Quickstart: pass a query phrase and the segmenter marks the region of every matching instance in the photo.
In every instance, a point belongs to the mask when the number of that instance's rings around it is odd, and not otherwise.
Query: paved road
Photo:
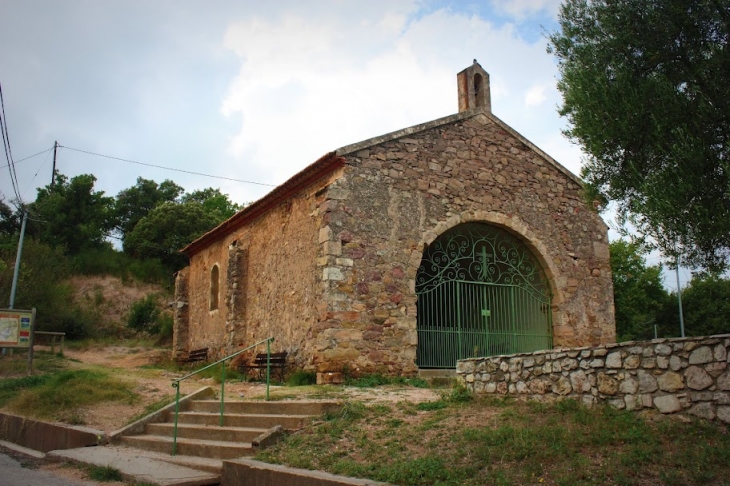
[[[56,476],[47,472],[25,467],[15,459],[1,452],[0,453],[0,483],[4,486],[85,486],[91,484],[87,482],[78,482]]]

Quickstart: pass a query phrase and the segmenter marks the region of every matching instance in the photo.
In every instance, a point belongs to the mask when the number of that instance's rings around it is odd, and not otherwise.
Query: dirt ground
[[[66,357],[84,364],[99,366],[112,370],[117,377],[134,383],[134,391],[141,396],[141,400],[133,405],[128,405],[115,403],[94,405],[78,414],[83,420],[85,426],[109,433],[124,426],[134,417],[140,414],[147,405],[166,399],[173,400],[174,390],[171,385],[173,380],[182,376],[185,372],[173,372],[159,369],[152,366],[169,358],[169,351],[160,349],[149,349],[119,346],[108,346],[78,350],[65,350]],[[311,387],[297,387],[271,386],[270,392],[273,397],[291,399],[303,398],[314,399],[350,399],[373,403],[406,401],[417,402],[437,400],[440,396],[438,390],[394,386],[371,388],[337,387],[331,386],[324,390]],[[233,382],[227,381],[225,387],[226,400],[259,399],[265,397],[265,384],[257,382]],[[181,395],[189,394],[205,386],[210,386],[217,390],[221,387],[210,378],[199,379],[194,377],[181,383]]]
[[[78,412],[75,416],[83,418],[83,426],[110,433],[124,426],[143,412],[148,404],[174,399],[174,390],[171,385],[173,380],[182,377],[186,372],[170,372],[154,366],[169,359],[169,350],[118,346],[104,346],[78,350],[65,350],[64,355],[71,360],[71,366],[100,366],[112,371],[115,376],[134,384],[134,391],[142,397],[136,404],[102,403]],[[270,396],[281,399],[348,399],[364,401],[368,403],[410,401],[415,403],[436,400],[441,397],[438,390],[398,386],[363,388],[332,386],[324,387],[297,387],[271,386]],[[101,483],[91,480],[85,470],[66,464],[32,459],[0,447],[0,452],[16,458],[26,467],[41,469],[80,485],[93,486],[120,486],[124,483],[108,482]],[[265,385],[257,382],[227,382],[225,386],[226,400],[259,399],[265,397]],[[220,385],[210,378],[185,380],[181,385],[181,396],[208,385],[219,391]],[[41,345],[35,349],[45,350]]]

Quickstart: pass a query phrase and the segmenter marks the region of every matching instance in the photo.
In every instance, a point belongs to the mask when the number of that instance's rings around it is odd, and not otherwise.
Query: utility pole
[[[13,309],[16,292],[22,252],[23,247],[24,235],[26,227],[27,221],[27,210],[23,207],[23,217],[21,227],[20,237],[19,239],[13,276],[9,305],[9,309]]]
[[[676,273],[677,289],[678,303],[680,323],[680,329],[681,337],[684,338],[685,336],[683,314],[681,296],[681,290],[679,276],[679,256],[677,256],[676,265]]]
[[[51,185],[52,189],[54,184],[55,178],[56,165],[57,153],[58,143],[56,140],[54,143],[53,168],[52,169]]]

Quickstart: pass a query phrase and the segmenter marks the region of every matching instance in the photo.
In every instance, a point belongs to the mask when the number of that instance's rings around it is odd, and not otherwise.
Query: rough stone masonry
[[[585,202],[581,180],[490,112],[488,74],[476,63],[459,74],[459,113],[343,147],[327,154],[184,249],[191,264],[177,275],[174,356],[183,358],[191,349],[208,348],[209,356],[222,357],[268,337],[275,337],[275,351],[288,351],[291,367],[322,372],[382,373],[412,375],[419,371],[419,319],[415,283],[424,252],[438,237],[465,223],[486,225],[507,232],[521,242],[541,266],[552,298],[543,312],[550,315],[549,337],[556,346],[598,345],[615,341],[615,328],[607,227],[597,213]]]
[[[476,393],[509,395],[543,401],[572,398],[590,406],[599,403],[606,403],[617,408],[630,410],[655,409],[664,414],[683,412],[710,420],[717,419],[730,424],[730,372],[727,367],[730,360],[730,334],[709,337],[662,339],[643,342],[628,342],[592,347],[565,348],[532,353],[461,360],[457,366],[457,374],[468,389]]]

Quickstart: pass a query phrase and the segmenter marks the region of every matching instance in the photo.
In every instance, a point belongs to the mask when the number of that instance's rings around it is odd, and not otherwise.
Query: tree
[[[38,235],[43,242],[56,247],[64,248],[68,254],[74,255],[85,249],[102,247],[107,244],[105,240],[108,233],[114,226],[113,207],[113,198],[104,196],[104,191],[94,191],[95,175],[85,174],[73,177],[70,181],[62,174],[56,172],[55,183],[38,190],[36,201],[30,205],[30,212],[33,216],[30,233]]]
[[[184,203],[165,202],[157,206],[141,219],[125,239],[125,251],[137,258],[158,258],[174,272],[187,265],[187,259],[178,251],[188,244],[221,222],[213,215],[206,213],[202,204],[192,202]]]
[[[686,265],[714,269],[726,267],[730,251],[730,98],[727,86],[730,81],[730,0],[565,0],[559,14],[560,31],[551,34],[549,51],[557,55],[561,76],[558,86],[565,100],[559,112],[569,120],[568,137],[582,147],[588,158],[582,174],[589,186],[588,193],[617,202],[620,220],[630,222],[642,234],[651,238],[664,254],[674,257],[681,255]]]
[[[652,339],[654,336],[653,327],[655,323],[659,324],[660,315],[666,304],[668,297],[667,293],[662,284],[660,266],[646,266],[643,250],[639,243],[622,240],[618,240],[610,243],[610,257],[614,289],[614,298],[618,341]]]
[[[158,185],[155,181],[138,177],[135,185],[118,193],[114,206],[114,212],[117,219],[117,228],[123,237],[130,233],[138,222],[160,203],[174,201],[183,193],[184,189],[170,180],[166,180]]]
[[[63,253],[62,248],[50,246],[27,236],[24,242],[22,263],[19,270],[16,298],[14,304],[15,308],[24,309],[37,308],[37,330],[44,331],[65,332],[67,338],[76,339],[93,335],[99,318],[93,310],[74,302],[73,286],[65,280],[70,274],[70,266],[68,258]],[[18,240],[17,236],[0,238],[0,307],[6,306],[12,284]]]
[[[7,205],[4,200],[0,196],[0,236],[14,234],[20,230],[20,221],[19,214],[15,213],[10,206]]]
[[[730,280],[723,278],[716,274],[694,275],[686,288],[682,289],[682,300],[685,334],[687,336],[704,336],[730,333]],[[680,328],[678,312],[678,302],[676,293],[672,293],[665,308],[661,318],[663,337],[680,336]]]
[[[183,195],[181,199],[183,203],[193,202],[201,204],[206,212],[213,215],[219,223],[232,216],[242,208],[242,207],[231,201],[227,195],[221,193],[219,189],[209,188],[201,190],[196,190],[191,193]]]

